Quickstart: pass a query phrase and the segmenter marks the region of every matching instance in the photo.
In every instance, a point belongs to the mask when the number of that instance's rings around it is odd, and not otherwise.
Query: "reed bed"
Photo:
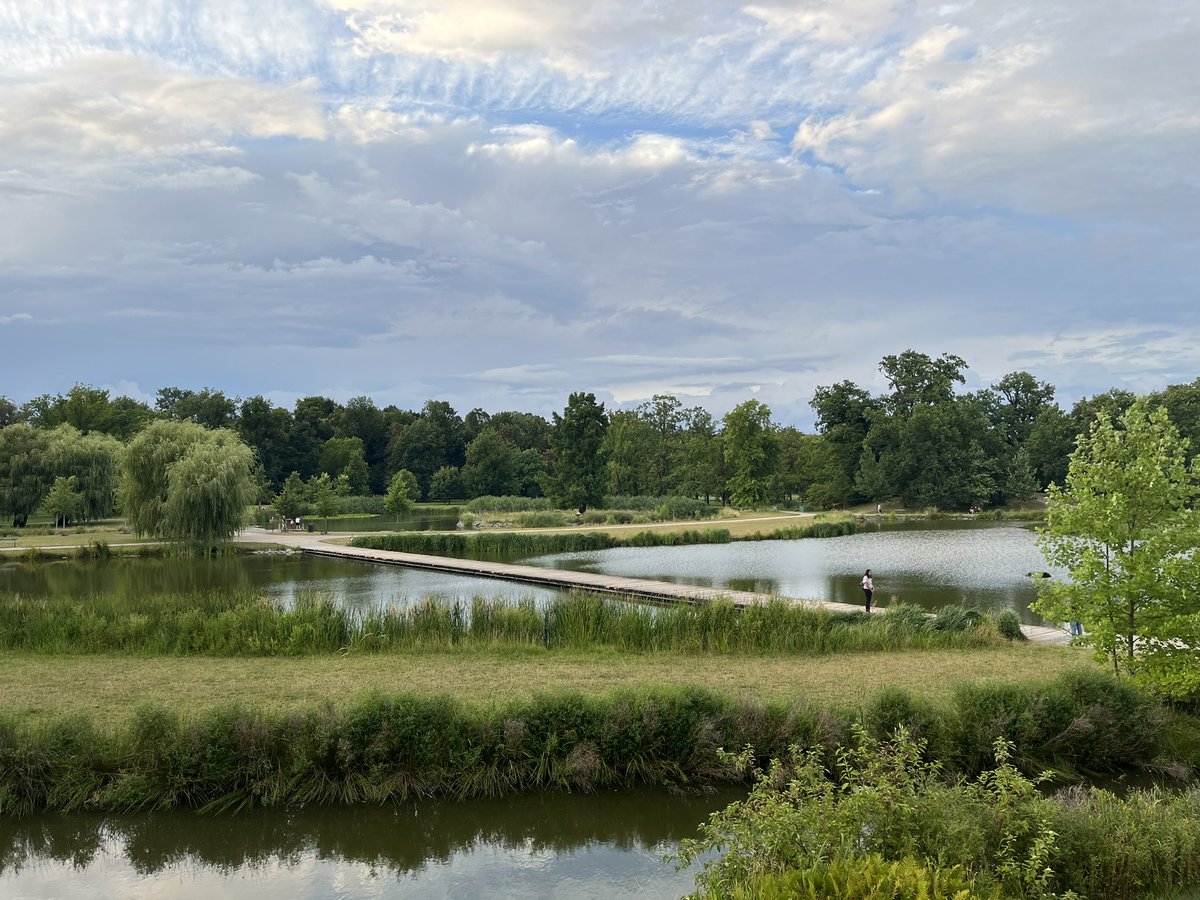
[[[595,697],[561,691],[484,705],[468,705],[447,696],[368,694],[349,707],[316,706],[305,712],[269,714],[231,707],[188,718],[163,707],[143,707],[121,728],[101,729],[87,716],[63,719],[35,727],[19,727],[0,718],[0,815],[53,810],[195,807],[219,810],[245,806],[387,801],[429,795],[477,797],[547,789],[587,790],[643,784],[697,785],[741,777],[725,763],[721,748],[754,747],[761,765],[794,746],[816,750],[832,766],[856,722],[878,729],[904,703],[892,696],[882,713],[874,703],[859,711],[824,708],[804,702],[765,703],[686,687],[630,690]],[[1153,699],[1103,673],[1079,671],[1049,682],[976,690],[998,694],[993,702],[981,702],[978,692],[927,711],[910,698],[911,726],[940,734],[927,751],[949,772],[972,773],[993,764],[972,754],[974,736],[983,732],[1012,741],[1014,758],[1038,767],[1110,769],[1153,762],[1159,757],[1170,722]],[[1064,729],[1063,720],[1088,724]]]
[[[515,559],[557,553],[594,551],[622,547],[649,547],[728,543],[733,539],[728,529],[706,529],[677,532],[647,531],[626,535],[617,535],[601,532],[522,533],[482,532],[477,534],[416,532],[359,536],[350,542],[352,546],[381,550],[486,559]]]
[[[0,600],[0,650],[54,654],[125,653],[147,655],[265,656],[417,650],[527,648],[583,650],[603,647],[626,652],[702,654],[784,654],[817,655],[842,652],[987,647],[1006,643],[992,616],[952,606],[933,617],[916,608],[899,606],[885,615],[834,613],[779,600],[740,609],[724,599],[695,605],[654,606],[583,593],[565,595],[540,606],[529,600],[475,598],[468,603],[427,600],[415,604],[358,610],[343,608],[325,593],[301,592],[292,605],[248,591],[186,594],[148,598],[109,594],[76,601],[14,597]]]

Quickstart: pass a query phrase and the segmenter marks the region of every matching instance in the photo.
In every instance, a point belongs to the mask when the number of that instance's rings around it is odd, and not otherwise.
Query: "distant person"
[[[1069,628],[1071,636],[1083,636],[1084,632],[1081,622],[1077,620],[1071,620],[1069,623]]]
[[[882,505],[877,503],[877,515],[880,515],[882,512]]]
[[[871,613],[871,607],[873,595],[873,585],[872,570],[868,568],[863,577],[861,584],[865,597],[865,609],[867,613]]]

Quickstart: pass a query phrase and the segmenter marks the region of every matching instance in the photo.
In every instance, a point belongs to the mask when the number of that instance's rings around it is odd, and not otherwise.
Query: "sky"
[[[813,388],[847,378],[881,392],[880,357],[907,349],[964,356],[973,388],[1023,368],[1056,385],[1062,404],[1116,386],[1144,392],[1200,376],[1200,6],[1193,0],[970,0],[939,3],[866,0],[741,3],[689,0],[0,0],[0,392],[19,402],[84,382],[147,400],[166,385],[264,395],[285,406],[310,393],[416,408],[432,397],[466,409],[554,411],[577,389],[625,408],[662,392],[720,414],[752,397],[768,404],[782,423],[810,425]]]

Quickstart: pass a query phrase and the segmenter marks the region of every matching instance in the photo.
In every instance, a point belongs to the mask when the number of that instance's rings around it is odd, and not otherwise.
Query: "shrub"
[[[1021,628],[1020,619],[1014,611],[1010,610],[1005,610],[997,615],[996,620],[997,629],[1002,636],[1010,640],[1024,641],[1027,638]]]
[[[466,508],[473,512],[486,512],[509,513],[547,511],[555,508],[550,498],[533,498],[521,496],[494,496],[488,495],[474,498],[466,504]]]

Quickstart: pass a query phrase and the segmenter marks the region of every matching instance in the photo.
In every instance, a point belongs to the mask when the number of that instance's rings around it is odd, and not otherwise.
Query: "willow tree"
[[[1033,608],[1049,620],[1080,620],[1088,634],[1084,640],[1119,673],[1135,676],[1165,693],[1184,698],[1200,691],[1200,599],[1195,590],[1200,581],[1200,519],[1191,508],[1200,493],[1200,471],[1186,463],[1187,440],[1182,439],[1163,408],[1151,408],[1144,399],[1132,405],[1116,424],[1105,412],[1097,417],[1071,457],[1065,487],[1050,485],[1047,524],[1039,541],[1048,562],[1068,569],[1070,580],[1044,585]]]
[[[23,527],[46,495],[53,481],[46,459],[50,441],[46,432],[18,422],[0,430],[0,514],[10,519],[14,526]]]
[[[61,425],[49,432],[47,463],[52,477],[75,478],[75,488],[81,495],[81,504],[75,515],[85,520],[94,520],[110,516],[115,512],[120,470],[119,460],[123,447],[117,439],[100,432],[84,434],[70,425]]]
[[[210,430],[190,422],[158,421],[150,424],[131,441],[122,455],[121,505],[132,527],[139,534],[209,546],[232,537],[243,521],[246,507],[253,501],[256,491],[252,474],[254,454],[233,432],[225,429]]]

